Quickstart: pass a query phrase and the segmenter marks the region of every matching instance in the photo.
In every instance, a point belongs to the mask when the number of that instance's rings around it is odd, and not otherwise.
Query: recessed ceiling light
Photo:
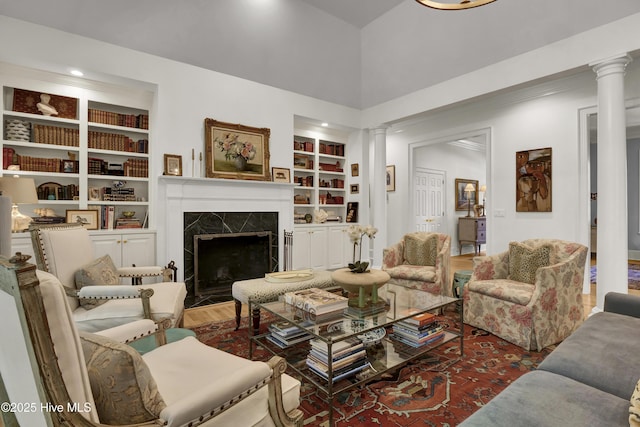
[[[322,127],[327,127],[328,125],[328,123],[326,122],[324,122],[322,123],[321,124]]]
[[[83,72],[79,70],[74,69],[70,71],[71,74],[75,76],[81,77],[85,74]]]

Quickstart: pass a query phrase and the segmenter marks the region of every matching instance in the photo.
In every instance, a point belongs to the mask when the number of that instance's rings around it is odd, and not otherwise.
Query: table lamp
[[[475,188],[473,184],[469,183],[465,186],[464,190],[467,194],[467,196],[468,212],[467,217],[470,217],[471,195],[471,193],[475,191]]]
[[[482,215],[484,218],[485,214],[486,194],[486,189],[487,189],[486,185],[481,185],[480,189],[479,191],[483,193],[483,198],[482,211]]]
[[[9,177],[0,177],[0,190],[2,194],[10,197],[12,205],[11,218],[12,228],[12,232],[20,232],[27,229],[32,220],[29,216],[24,215],[18,211],[18,204],[34,204],[38,203],[38,199],[34,180],[31,178]]]

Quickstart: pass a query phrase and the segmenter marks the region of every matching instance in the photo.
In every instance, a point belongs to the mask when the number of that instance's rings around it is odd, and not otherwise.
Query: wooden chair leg
[[[242,304],[239,300],[235,299],[235,312],[236,326],[235,330],[238,330],[240,325],[241,317]]]
[[[253,329],[253,335],[257,335],[259,334],[260,324],[260,309],[256,306],[255,305],[252,309],[252,314],[251,312],[252,317]]]

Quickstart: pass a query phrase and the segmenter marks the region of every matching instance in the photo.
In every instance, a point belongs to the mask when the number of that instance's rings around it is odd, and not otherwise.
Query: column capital
[[[627,53],[617,55],[589,64],[597,75],[597,78],[603,77],[611,74],[620,73],[624,73],[627,65],[632,61],[632,57]]]
[[[370,129],[375,133],[373,134],[382,134],[386,135],[386,133],[387,129],[391,126],[382,124],[380,125],[378,125]]]

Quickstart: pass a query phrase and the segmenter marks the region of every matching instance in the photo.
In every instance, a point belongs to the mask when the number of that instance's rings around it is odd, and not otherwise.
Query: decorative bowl
[[[369,331],[363,334],[357,335],[357,338],[361,340],[365,348],[366,347],[372,346],[378,343],[386,336],[386,332],[385,328],[379,328],[374,330]]]
[[[126,218],[131,218],[135,216],[135,211],[125,211],[121,214]]]

